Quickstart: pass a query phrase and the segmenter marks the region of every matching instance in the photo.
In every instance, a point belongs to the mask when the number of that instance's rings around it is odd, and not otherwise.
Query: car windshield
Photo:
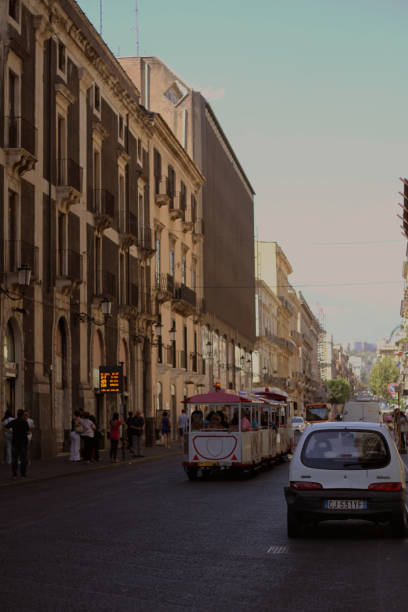
[[[364,430],[331,430],[315,431],[308,436],[302,449],[301,460],[304,465],[314,468],[340,470],[376,469],[385,467],[390,462],[390,455],[388,445],[383,435],[376,431]]]
[[[328,408],[324,406],[325,407],[309,407],[307,408],[306,419],[309,421],[314,421],[327,420],[328,418]]]

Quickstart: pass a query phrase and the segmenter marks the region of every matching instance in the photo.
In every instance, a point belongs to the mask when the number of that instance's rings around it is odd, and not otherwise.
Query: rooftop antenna
[[[99,28],[99,32],[101,37],[102,37],[103,29],[103,0],[99,0],[99,23],[100,21]]]

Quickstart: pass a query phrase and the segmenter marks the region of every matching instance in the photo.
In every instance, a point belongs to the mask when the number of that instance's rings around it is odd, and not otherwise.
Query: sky
[[[408,38],[406,34],[408,4],[402,0],[175,0],[138,0],[140,55],[159,57],[190,85],[207,97],[255,191],[255,235],[259,240],[279,242],[292,266],[291,285],[300,289],[314,312],[323,307],[326,317],[326,329],[333,334],[336,343],[352,340],[373,341],[388,336],[399,321],[400,304],[403,292],[402,263],[405,258],[406,240],[401,234],[398,205],[402,184],[398,178],[408,175]],[[117,57],[137,55],[135,0],[103,0],[102,38]],[[79,4],[96,29],[100,29],[100,0],[79,0]]]

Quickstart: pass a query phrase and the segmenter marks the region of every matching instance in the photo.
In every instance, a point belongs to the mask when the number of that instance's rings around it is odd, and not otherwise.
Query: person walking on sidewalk
[[[82,437],[84,441],[84,459],[87,464],[91,462],[95,431],[96,427],[89,417],[90,416],[88,412],[85,412],[81,421],[83,429]]]
[[[183,408],[178,418],[178,429],[179,433],[180,447],[183,448],[184,436],[186,432],[187,426],[187,420],[188,420],[185,407]]]
[[[80,434],[83,433],[83,428],[80,417],[80,412],[77,410],[75,410],[71,425],[71,429],[70,438],[71,442],[70,449],[70,456],[69,460],[76,462],[80,461]]]
[[[11,465],[12,461],[12,432],[7,428],[9,423],[14,420],[15,417],[12,414],[11,410],[8,407],[3,418],[2,423],[4,439],[4,451],[5,455],[4,459],[7,464]]]
[[[121,427],[123,424],[122,420],[119,417],[119,413],[115,412],[110,423],[110,444],[111,442],[110,451],[110,457],[112,462],[115,463],[117,462],[117,453],[118,445],[120,437]]]
[[[162,425],[161,431],[162,435],[163,435],[165,448],[170,448],[170,431],[171,433],[170,420],[167,411],[164,411],[163,413],[161,426]]]
[[[24,417],[24,410],[19,409],[17,413],[17,418],[8,423],[7,427],[12,433],[12,474],[15,479],[17,477],[18,467],[18,463],[20,460],[20,471],[21,477],[26,477],[27,457],[27,439],[29,431],[29,426],[26,419]]]
[[[139,411],[137,411],[131,422],[131,427],[133,432],[132,436],[136,447],[135,454],[136,457],[143,457],[141,445],[142,445],[142,437],[145,423],[143,417]]]

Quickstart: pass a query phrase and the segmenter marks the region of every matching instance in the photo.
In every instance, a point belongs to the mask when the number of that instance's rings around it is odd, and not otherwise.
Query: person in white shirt
[[[29,432],[27,435],[27,462],[28,466],[31,463],[30,458],[30,450],[32,439],[33,431],[35,427],[35,425],[33,419],[31,419],[27,410],[25,410],[24,413],[24,417],[28,424],[29,428]]]
[[[12,432],[8,429],[6,429],[7,426],[14,418],[9,408],[6,411],[2,421],[2,425],[5,445],[5,462],[11,466],[12,460]]]
[[[182,449],[183,447],[184,435],[185,435],[187,428],[187,423],[188,419],[187,416],[186,411],[187,410],[183,409],[178,418],[178,426],[180,445]]]

